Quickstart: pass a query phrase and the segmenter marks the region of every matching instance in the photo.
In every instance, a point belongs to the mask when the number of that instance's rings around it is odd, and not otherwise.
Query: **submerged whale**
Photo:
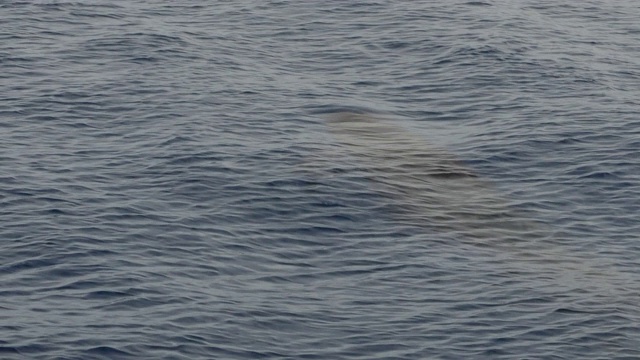
[[[471,244],[496,250],[511,261],[526,263],[541,273],[556,269],[556,274],[548,276],[552,278],[570,273],[585,281],[585,287],[597,281],[607,287],[611,281],[628,283],[628,278],[595,259],[586,260],[582,257],[575,257],[567,250],[554,245],[553,232],[547,224],[533,220],[511,206],[509,200],[497,192],[490,182],[480,177],[451,153],[427,146],[423,139],[382,118],[364,113],[344,112],[333,114],[326,119],[327,126],[340,152],[359,169],[364,169],[371,180],[373,190],[386,194],[398,207],[393,220],[423,229],[425,234],[442,234],[463,244]],[[574,286],[572,280],[568,286]]]
[[[383,119],[366,114],[352,113],[335,113],[327,119],[328,127],[339,145],[354,163],[366,167],[375,183],[375,187],[388,194],[393,194],[404,210],[400,219],[413,225],[430,228],[436,231],[452,232],[464,237],[498,241],[504,241],[525,231],[534,231],[537,227],[531,222],[514,215],[514,211],[509,209],[508,202],[493,189],[490,183],[477,175],[452,154],[445,151],[426,146],[424,140]]]

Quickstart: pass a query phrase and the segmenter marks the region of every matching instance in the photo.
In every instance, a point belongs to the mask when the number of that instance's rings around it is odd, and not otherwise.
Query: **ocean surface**
[[[501,0],[468,1],[398,0],[344,1],[10,1],[0,1],[0,359],[640,359],[640,6],[637,1]]]

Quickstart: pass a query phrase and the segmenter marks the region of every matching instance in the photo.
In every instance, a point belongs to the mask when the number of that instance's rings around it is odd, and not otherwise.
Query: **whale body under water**
[[[424,140],[391,123],[367,114],[349,113],[337,113],[328,118],[327,124],[339,145],[354,163],[366,167],[375,183],[375,187],[388,194],[392,194],[405,210],[398,219],[409,224],[433,229],[434,231],[456,233],[463,237],[497,242],[527,231],[534,231],[537,227],[531,222],[514,215],[506,200],[496,192],[488,181],[480,177],[451,153],[427,146]]]
[[[586,288],[598,282],[611,292],[611,283],[628,284],[631,280],[595,259],[586,261],[584,257],[574,257],[564,248],[553,245],[553,233],[549,225],[531,219],[509,205],[509,201],[496,190],[489,181],[479,176],[451,153],[428,146],[424,140],[390,121],[365,113],[342,112],[333,114],[326,119],[327,126],[342,157],[346,157],[359,169],[365,169],[372,184],[370,188],[383,194],[400,209],[393,216],[393,221],[424,229],[425,239],[431,234],[443,234],[463,245],[475,245],[496,250],[510,261],[518,262],[535,271],[549,273],[549,279],[571,273],[570,286],[575,286],[575,279],[580,277]]]

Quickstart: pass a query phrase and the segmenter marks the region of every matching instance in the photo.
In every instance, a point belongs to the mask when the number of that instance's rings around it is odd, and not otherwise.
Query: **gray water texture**
[[[467,1],[395,0],[359,1],[4,1],[0,2],[0,359],[640,359],[640,7],[636,1],[501,0]]]

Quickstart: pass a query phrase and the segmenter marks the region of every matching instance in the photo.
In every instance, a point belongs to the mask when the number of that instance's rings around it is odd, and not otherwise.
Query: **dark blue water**
[[[635,1],[346,1],[50,1],[0,2],[0,359],[640,359],[640,8]],[[326,120],[341,111],[370,112],[373,129],[383,117],[387,125],[373,135]]]

